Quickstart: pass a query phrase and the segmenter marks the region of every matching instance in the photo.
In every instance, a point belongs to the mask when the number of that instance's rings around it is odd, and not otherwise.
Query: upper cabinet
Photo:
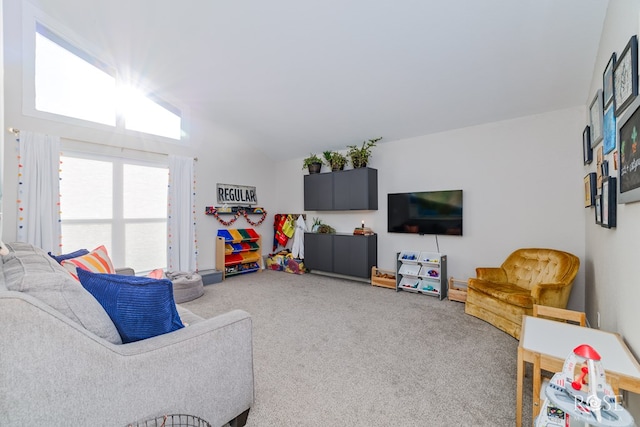
[[[325,210],[378,210],[378,202],[377,170],[369,168],[360,168],[334,172],[304,175],[304,210],[318,211]]]

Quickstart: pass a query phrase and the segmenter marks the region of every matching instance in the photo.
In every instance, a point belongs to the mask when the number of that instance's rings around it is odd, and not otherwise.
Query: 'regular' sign
[[[218,183],[216,186],[217,192],[217,203],[221,205],[228,205],[237,206],[244,205],[249,206],[257,204],[256,188],[257,187],[225,184]]]

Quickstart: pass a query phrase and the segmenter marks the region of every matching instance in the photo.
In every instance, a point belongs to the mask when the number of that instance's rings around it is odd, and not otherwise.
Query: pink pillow
[[[159,268],[157,269],[156,269],[147,274],[147,277],[157,279],[164,279],[165,277],[163,269]]]

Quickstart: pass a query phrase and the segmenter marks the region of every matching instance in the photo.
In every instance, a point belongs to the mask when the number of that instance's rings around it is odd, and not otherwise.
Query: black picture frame
[[[602,209],[601,198],[601,194],[596,194],[595,199],[595,223],[601,226],[602,222]]]
[[[614,75],[614,70],[616,63],[616,53],[614,52],[611,56],[607,64],[603,73],[603,106],[604,108],[608,107],[611,102],[614,101],[614,88],[615,82],[613,77]]]
[[[607,228],[612,228],[616,227],[617,212],[616,193],[616,178],[614,177],[608,176],[603,178],[601,197],[602,221],[601,226]]]
[[[637,36],[633,35],[618,58],[614,67],[613,74],[613,87],[615,107],[615,115],[618,116],[630,105],[638,94],[638,47]]]
[[[591,133],[590,126],[587,125],[583,131],[583,161],[585,165],[592,163],[593,159],[593,150],[591,146]]]
[[[585,190],[584,207],[586,208],[595,206],[596,202],[597,182],[597,177],[595,171],[587,174],[584,178],[584,192]]]
[[[603,114],[604,110],[603,103],[603,91],[599,88],[589,107],[589,124],[591,132],[591,149],[595,148],[604,138],[603,123]]]
[[[617,175],[618,177],[618,203],[630,203],[640,201],[640,168],[635,165],[640,164],[640,97],[637,97],[617,122],[617,149],[619,162]]]

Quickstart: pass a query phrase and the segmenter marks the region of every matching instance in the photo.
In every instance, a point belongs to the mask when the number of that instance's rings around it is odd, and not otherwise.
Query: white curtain
[[[18,241],[29,243],[54,253],[59,253],[61,234],[59,194],[60,142],[61,138],[27,131],[21,131],[19,141],[19,158],[17,235]]]
[[[168,270],[194,273],[197,269],[197,252],[195,222],[195,171],[193,158],[169,155],[168,223]]]

